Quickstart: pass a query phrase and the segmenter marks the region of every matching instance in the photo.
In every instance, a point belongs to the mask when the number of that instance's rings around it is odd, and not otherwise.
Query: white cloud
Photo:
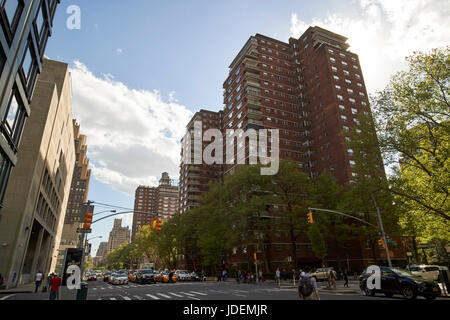
[[[115,80],[113,76],[106,74],[101,78],[96,76],[81,62],[75,61],[71,71],[73,94],[72,100],[74,117],[79,121],[82,133],[87,135],[88,154],[93,172],[97,180],[110,185],[115,189],[133,196],[137,185],[156,185],[163,171],[168,171],[172,179],[177,179],[179,174],[180,147],[179,142],[185,132],[185,127],[193,113],[175,99],[175,93],[171,92],[167,100],[163,99],[158,91],[134,90]]]
[[[117,54],[119,54],[119,55],[123,53],[123,49],[119,48],[116,49]]]
[[[353,0],[354,4],[359,6],[359,15],[355,17],[347,17],[341,14],[329,14],[326,19],[314,18],[307,22],[299,20],[297,14],[292,14],[290,31],[293,37],[299,37],[310,26],[319,26],[343,35],[349,38],[348,42],[351,46],[350,50],[359,55],[369,93],[381,89],[387,85],[391,75],[406,67],[405,57],[410,55],[415,51],[429,51],[433,48],[447,46],[450,39],[450,26],[450,2],[442,0]]]

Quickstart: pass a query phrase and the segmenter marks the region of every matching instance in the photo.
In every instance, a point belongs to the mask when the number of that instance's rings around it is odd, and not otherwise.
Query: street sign
[[[412,255],[412,253],[410,252],[406,252],[406,255],[409,257],[413,256]]]
[[[77,233],[82,233],[86,234],[87,233],[92,233],[92,229],[89,229],[77,228]]]

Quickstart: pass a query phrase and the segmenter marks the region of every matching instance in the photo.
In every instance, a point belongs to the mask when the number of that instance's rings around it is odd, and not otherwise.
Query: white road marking
[[[161,298],[148,294],[145,295],[155,300],[159,300]]]
[[[142,300],[142,297],[135,295],[133,296],[139,300]]]
[[[187,297],[194,300],[202,300],[195,297]]]
[[[111,296],[110,300],[118,300],[116,298],[112,297]]]
[[[157,294],[163,297],[171,299],[173,297],[160,293]]]
[[[105,290],[107,288],[103,287],[102,286],[101,290]]]
[[[180,294],[182,294],[193,297],[194,296],[196,295],[190,293],[180,292]]]
[[[169,292],[168,293],[170,294],[177,297],[184,297],[181,295]]]
[[[190,291],[190,292],[195,294],[200,295],[206,296],[207,294],[199,292],[194,291]]]
[[[15,295],[16,294],[11,294],[13,295],[9,295],[2,298],[0,300],[6,300],[11,297]]]
[[[132,299],[126,296],[120,296],[125,300],[130,300]]]
[[[237,294],[233,294],[233,295],[241,297],[248,297],[245,295]]]

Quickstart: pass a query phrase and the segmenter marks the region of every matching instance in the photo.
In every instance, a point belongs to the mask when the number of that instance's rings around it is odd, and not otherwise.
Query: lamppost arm
[[[357,218],[351,215],[347,214],[337,211],[325,209],[312,208],[308,208],[308,210],[313,211],[317,211],[329,213],[333,213],[351,218],[359,221],[365,224],[369,225],[378,229],[378,226],[377,226],[366,221],[362,219]]]

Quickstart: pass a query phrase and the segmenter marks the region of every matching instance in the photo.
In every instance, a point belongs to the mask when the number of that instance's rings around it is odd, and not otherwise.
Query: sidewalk
[[[35,288],[35,283],[27,284],[16,288],[5,290],[0,290],[0,295],[4,295],[27,294],[34,294]],[[65,286],[61,286],[59,292],[59,300],[76,300],[77,290],[70,290]],[[49,300],[50,291],[42,292],[42,284],[38,292],[36,295],[35,300]]]

